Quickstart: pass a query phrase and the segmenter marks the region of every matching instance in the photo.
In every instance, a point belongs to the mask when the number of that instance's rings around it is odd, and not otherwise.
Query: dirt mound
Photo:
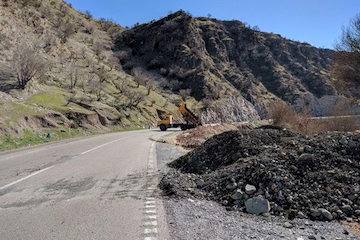
[[[224,132],[234,130],[250,129],[253,127],[249,124],[209,124],[207,125],[199,126],[199,127],[185,131],[178,135],[177,136],[175,142],[176,144],[181,146],[185,148],[194,148],[198,147],[202,144],[207,140],[215,135],[220,134]]]
[[[279,129],[256,129],[245,131],[231,131],[213,137],[200,147],[170,164],[173,169],[162,180],[160,185],[166,194],[182,197],[194,196],[214,200],[224,205],[229,209],[246,211],[245,202],[260,195],[270,202],[271,209],[270,213],[276,215],[284,215],[290,218],[300,217],[321,220],[343,219],[348,218],[358,219],[360,215],[360,134],[352,133],[332,133],[310,137]]]

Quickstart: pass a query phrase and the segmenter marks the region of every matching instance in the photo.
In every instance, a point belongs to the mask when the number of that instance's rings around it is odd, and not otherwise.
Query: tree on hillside
[[[58,16],[57,20],[55,21],[54,26],[56,29],[57,36],[60,38],[61,42],[61,43],[65,44],[68,41],[69,37],[76,33],[77,30],[75,25],[73,21],[68,17],[66,17]]]
[[[68,86],[71,91],[72,91],[76,88],[79,83],[81,79],[82,74],[81,73],[79,67],[73,62],[68,62],[66,68],[67,72]]]
[[[150,95],[151,91],[156,89],[156,80],[154,76],[147,72],[143,69],[139,67],[137,67],[132,70],[133,77],[134,75],[135,81],[138,83],[138,87],[140,84],[145,86],[147,90],[147,95]]]
[[[360,14],[353,19],[348,27],[344,29],[340,41],[336,47],[338,51],[335,55],[335,59],[332,72],[335,80],[335,84],[338,90],[342,92],[343,94],[357,98],[360,98]]]
[[[32,80],[35,77],[41,77],[44,73],[45,68],[45,64],[42,58],[36,51],[34,47],[28,44],[23,44],[18,45],[14,52],[13,57],[13,69],[16,74],[18,85],[20,88],[24,89],[28,82]]]

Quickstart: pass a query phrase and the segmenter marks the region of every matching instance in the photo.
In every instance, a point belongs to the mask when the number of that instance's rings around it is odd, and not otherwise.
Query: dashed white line
[[[145,209],[156,209],[156,206],[153,206],[147,205],[146,204]]]
[[[155,237],[145,237],[144,240],[157,240],[157,238]]]
[[[150,209],[144,211],[146,212],[144,213],[148,214],[153,213],[151,214],[156,214],[156,210]]]
[[[54,167],[55,166],[50,166],[52,167],[48,167],[44,169],[37,171],[25,177],[15,181],[4,186],[0,188],[0,190],[3,190],[14,185],[23,181],[29,178],[39,174],[48,170]]]
[[[116,142],[127,139],[126,138],[122,138],[106,143],[93,148],[79,154],[82,155],[83,155],[91,152],[103,147]]]
[[[157,221],[148,221],[150,222],[145,222],[144,225],[147,226],[152,226],[156,227],[157,225]]]
[[[157,228],[145,228],[144,230],[144,234],[157,234],[158,232]]]
[[[150,148],[147,166],[148,186],[146,190],[148,196],[145,199],[144,203],[145,203],[144,226],[145,227],[144,231],[145,237],[144,235],[144,240],[157,240],[158,230],[157,212],[156,199],[152,197],[155,190],[157,189],[156,184],[157,180],[156,175],[154,175],[157,168],[156,161],[154,158],[154,151],[155,143],[153,143]]]
[[[33,173],[25,177],[8,184],[2,187],[0,187],[0,190],[3,190],[10,187],[27,179],[39,174],[48,170],[54,167],[55,166],[51,166]],[[81,153],[78,155],[83,155],[91,152],[98,149],[110,144],[126,139],[127,138],[121,138],[116,140],[115,140],[98,146]],[[39,150],[35,150],[32,152],[41,151],[41,149]],[[29,153],[31,153],[30,151]],[[9,159],[8,157],[7,159]],[[3,158],[2,160],[4,160]]]

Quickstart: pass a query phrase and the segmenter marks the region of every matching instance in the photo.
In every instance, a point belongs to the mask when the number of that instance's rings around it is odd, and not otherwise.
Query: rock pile
[[[291,219],[296,217],[328,221],[336,219],[342,219],[353,220],[360,219],[360,134],[352,133],[332,133],[310,137],[279,129],[256,129],[245,131],[232,131],[217,135],[195,150],[169,164],[171,169],[159,184],[166,194],[181,197],[193,196],[217,201],[232,210],[240,210],[255,214],[267,213],[286,216]]]

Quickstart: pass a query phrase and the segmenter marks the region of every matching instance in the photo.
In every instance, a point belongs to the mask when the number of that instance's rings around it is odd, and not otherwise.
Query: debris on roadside
[[[284,129],[254,129],[252,130],[232,131],[223,133],[215,136],[193,151],[169,164],[172,168],[162,180],[160,186],[165,194],[180,197],[194,197],[216,201],[225,206],[230,210],[237,210],[257,214],[268,214],[285,216],[290,219],[297,218],[308,218],[312,220],[329,221],[337,219],[352,221],[359,221],[360,199],[360,133],[329,133],[310,137],[288,131]]]
[[[207,140],[215,135],[228,131],[247,129],[248,130],[253,128],[252,124],[246,123],[240,123],[234,124],[236,123],[232,124],[209,124],[197,127],[198,128],[188,130],[181,133],[176,136],[175,144],[181,146],[185,148],[190,149],[198,147],[202,144]]]

